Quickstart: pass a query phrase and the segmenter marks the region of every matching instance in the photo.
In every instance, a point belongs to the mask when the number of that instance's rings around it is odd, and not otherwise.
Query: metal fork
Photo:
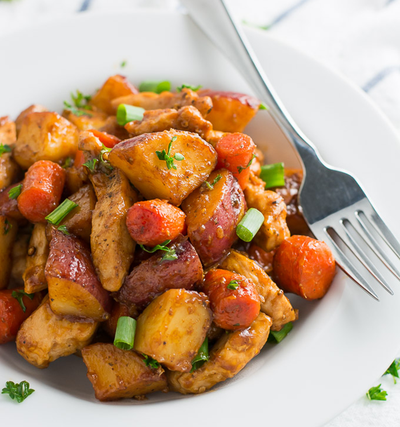
[[[258,97],[268,105],[271,115],[297,150],[301,158],[305,174],[299,194],[299,200],[305,218],[311,230],[317,239],[325,241],[333,252],[338,265],[360,286],[370,295],[379,301],[377,295],[355,265],[353,255],[390,294],[394,293],[371,260],[372,253],[400,280],[400,273],[388,256],[384,248],[385,244],[400,258],[400,244],[380,217],[355,178],[349,174],[327,165],[320,157],[314,146],[301,131],[287,112],[273,89],[246,38],[231,15],[225,0],[181,0],[191,17],[201,29],[242,74]]]

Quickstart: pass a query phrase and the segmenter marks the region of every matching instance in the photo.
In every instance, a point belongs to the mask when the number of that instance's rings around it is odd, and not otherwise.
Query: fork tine
[[[396,278],[400,280],[400,272],[393,264],[387,256],[383,251],[381,247],[374,237],[368,229],[364,221],[360,216],[360,212],[363,212],[366,219],[368,220],[368,218],[363,211],[355,211],[355,215],[361,227],[371,243],[370,247],[378,257],[395,276]],[[385,238],[384,240],[387,244],[388,243]],[[394,252],[397,256],[398,255],[395,250]],[[394,249],[388,244],[392,250]],[[381,235],[378,230],[376,231]],[[371,222],[370,220],[371,225],[374,226]],[[386,228],[386,225],[382,222]],[[389,231],[390,235],[392,233]],[[395,239],[393,235],[391,236]],[[398,242],[395,240],[396,244]],[[376,227],[373,228],[376,229]]]
[[[340,268],[355,282],[364,290],[371,296],[378,301],[380,300],[377,295],[364,278],[360,274],[347,257],[344,253],[329,234],[326,227],[324,231],[329,240],[328,241],[322,236],[316,236],[319,240],[324,240],[326,244],[330,247]]]
[[[395,295],[393,291],[371,261],[369,257],[361,247],[356,241],[350,233],[345,224],[345,222],[351,225],[352,228],[365,243],[368,244],[363,237],[349,220],[340,219],[340,222],[346,234],[349,241],[355,250],[354,252],[346,242],[345,242],[349,248],[357,258],[364,266],[375,278],[391,295]],[[338,233],[337,233],[341,239],[343,237]]]

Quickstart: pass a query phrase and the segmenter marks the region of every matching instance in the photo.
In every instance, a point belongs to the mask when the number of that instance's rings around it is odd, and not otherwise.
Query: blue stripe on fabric
[[[92,0],[84,0],[78,11],[78,12],[82,12],[88,10],[90,6]]]
[[[279,15],[268,25],[268,29],[282,21],[292,14],[295,11],[306,3],[311,0],[300,0],[295,4],[290,7],[290,8],[283,12]]]
[[[391,66],[393,67],[389,67],[382,70],[378,73],[362,87],[363,90],[368,93],[374,87],[388,76],[395,72],[400,72],[400,67],[398,66]]]

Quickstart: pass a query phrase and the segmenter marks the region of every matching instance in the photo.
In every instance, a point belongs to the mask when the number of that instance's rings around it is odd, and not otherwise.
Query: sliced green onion
[[[159,94],[165,91],[170,91],[171,89],[171,83],[168,81],[163,81],[159,82],[155,81],[143,81],[139,86],[139,91],[142,92],[153,92]]]
[[[9,199],[16,199],[20,194],[22,190],[22,184],[20,184],[10,189],[8,193]]]
[[[75,208],[78,206],[77,204],[72,201],[68,199],[65,199],[59,206],[48,215],[45,218],[48,222],[54,225],[59,225],[64,218]]]
[[[280,343],[288,334],[291,330],[292,330],[293,326],[292,322],[288,322],[290,323],[285,324],[281,330],[279,331],[270,331],[270,336],[268,340],[270,342],[275,342]]]
[[[191,372],[192,372],[202,366],[205,362],[209,360],[209,359],[208,338],[206,337],[197,354],[192,361],[192,367]]]
[[[266,184],[265,188],[280,187],[285,185],[284,170],[284,163],[274,163],[276,164],[265,165],[261,166],[260,177]]]
[[[133,348],[136,328],[136,320],[127,316],[123,316],[118,319],[116,333],[115,332],[114,345],[118,348],[124,350],[130,350]]]
[[[201,85],[195,86],[187,84],[183,84],[179,87],[177,87],[177,92],[181,92],[182,90],[186,88],[191,90],[193,91],[197,91],[203,86]]]
[[[143,119],[143,114],[145,111],[143,108],[129,105],[125,104],[120,104],[117,109],[117,113],[116,115],[117,119],[117,123],[122,126],[132,121],[141,120]]]
[[[242,240],[246,242],[250,242],[254,237],[260,228],[264,221],[264,215],[258,210],[254,208],[250,208],[237,226],[236,231],[237,236]]]

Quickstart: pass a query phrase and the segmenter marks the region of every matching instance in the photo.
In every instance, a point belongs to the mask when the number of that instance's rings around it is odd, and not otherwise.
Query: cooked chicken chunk
[[[248,185],[244,191],[245,196],[248,207],[258,209],[264,216],[264,222],[259,231],[255,237],[254,242],[264,250],[270,251],[279,246],[282,241],[291,236],[286,221],[286,217],[287,213],[285,204],[282,197],[273,191],[265,190],[265,183],[251,172]]]
[[[272,330],[279,331],[286,323],[296,320],[296,315],[295,311],[292,307],[290,302],[284,294],[261,267],[254,261],[234,250],[232,250],[229,255],[220,266],[221,268],[243,275],[252,281],[261,297],[261,311],[272,318]]]
[[[268,339],[270,328],[272,322],[270,318],[261,312],[254,322],[246,329],[224,334],[217,342],[212,349],[210,355],[210,359],[203,365],[192,373],[183,373],[175,371],[171,371],[167,372],[167,378],[171,390],[184,394],[194,393],[195,394],[204,392],[212,387],[216,384],[234,376],[245,367],[248,362],[258,354]]]

